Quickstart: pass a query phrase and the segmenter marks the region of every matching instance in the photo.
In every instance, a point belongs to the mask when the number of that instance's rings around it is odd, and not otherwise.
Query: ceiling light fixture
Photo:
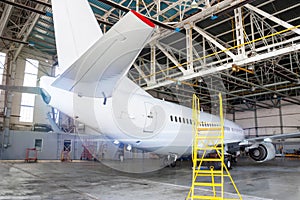
[[[114,140],[114,142],[113,143],[117,145],[120,143],[118,140]]]
[[[131,145],[127,145],[127,148],[125,148],[129,151],[131,151],[132,147]]]
[[[196,1],[194,0],[193,0],[191,4],[191,8],[196,9],[198,8],[198,5]]]

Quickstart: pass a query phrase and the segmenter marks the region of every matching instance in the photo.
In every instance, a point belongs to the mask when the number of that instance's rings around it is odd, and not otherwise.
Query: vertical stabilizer
[[[87,0],[52,0],[52,4],[53,16],[55,32],[56,45],[58,57],[59,66],[62,68],[61,72],[65,71],[71,65],[85,52],[103,35],[97,22],[93,12]]]

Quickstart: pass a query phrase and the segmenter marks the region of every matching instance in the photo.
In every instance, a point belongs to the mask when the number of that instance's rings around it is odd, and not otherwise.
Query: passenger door
[[[146,115],[144,128],[143,131],[146,132],[151,133],[155,130],[157,123],[157,113],[154,108],[154,105],[150,103],[146,102],[145,103]]]

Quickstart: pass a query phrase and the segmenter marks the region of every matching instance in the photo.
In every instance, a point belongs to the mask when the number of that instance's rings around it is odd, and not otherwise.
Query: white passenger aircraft
[[[59,65],[68,68],[58,77],[42,77],[40,81],[41,94],[45,102],[70,116],[102,133],[111,139],[134,147],[170,157],[175,161],[178,156],[191,153],[192,135],[192,112],[190,108],[154,98],[133,82],[126,77],[128,71],[154,31],[155,25],[145,17],[134,11],[129,12],[106,33],[102,33],[87,0],[52,0],[53,15]],[[227,152],[233,154],[239,151],[241,146],[248,148],[251,158],[258,162],[263,162],[275,158],[275,149],[271,141],[272,137],[266,138],[245,139],[242,128],[230,120],[225,120],[225,141]],[[208,122],[214,122],[219,121],[218,117],[201,111],[200,118],[204,125]]]

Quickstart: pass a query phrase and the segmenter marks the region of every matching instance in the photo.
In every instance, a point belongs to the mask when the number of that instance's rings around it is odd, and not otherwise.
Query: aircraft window
[[[175,122],[177,122],[177,116],[175,116]]]
[[[185,118],[182,118],[183,122],[184,124],[185,122]]]
[[[186,123],[189,124],[188,118],[187,120],[186,118]]]
[[[190,124],[192,124],[192,120],[190,118]]]
[[[179,121],[181,124],[181,117],[179,117]]]
[[[171,114],[170,119],[172,122],[173,120],[173,116]]]

